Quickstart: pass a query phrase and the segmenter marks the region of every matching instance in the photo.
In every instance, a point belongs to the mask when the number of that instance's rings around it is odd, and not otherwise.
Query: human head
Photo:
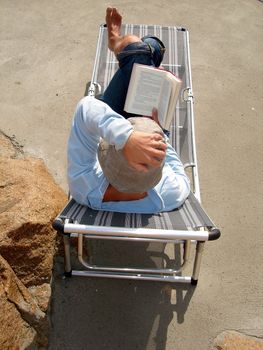
[[[98,152],[98,158],[102,169],[105,176],[111,185],[121,192],[131,193],[138,192],[145,192],[157,185],[161,178],[162,174],[162,169],[164,164],[164,160],[161,162],[159,167],[148,166],[148,172],[141,172],[135,169],[129,164],[121,150],[117,151],[113,145],[109,145],[106,141],[102,139],[99,145]],[[164,137],[163,131],[158,124],[151,119],[146,117],[135,117],[126,119],[133,125],[134,130],[149,133],[158,133]]]

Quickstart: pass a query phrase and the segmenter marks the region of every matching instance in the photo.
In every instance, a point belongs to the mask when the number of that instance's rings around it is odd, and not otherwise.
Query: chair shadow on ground
[[[147,349],[164,350],[166,346],[168,328],[171,322],[183,323],[185,314],[195,290],[194,286],[183,284],[175,284],[159,282],[79,277],[73,277],[66,280],[62,278],[63,260],[58,258],[55,267],[53,286],[51,312],[51,332],[49,349],[86,349],[99,350],[108,349],[115,350],[119,349],[124,350]],[[135,243],[131,252],[131,246],[121,243],[101,241],[97,243],[93,243],[92,254],[100,256],[109,263],[123,262],[128,256],[130,265],[139,260],[147,267],[155,267],[161,262],[164,246],[159,244],[149,248],[149,244]],[[176,253],[180,261],[180,253],[179,249]],[[93,263],[98,263],[95,258]]]

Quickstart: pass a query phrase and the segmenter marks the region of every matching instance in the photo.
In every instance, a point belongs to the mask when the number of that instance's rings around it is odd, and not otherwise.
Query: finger
[[[131,166],[136,170],[140,172],[144,172],[144,173],[148,172],[148,166],[146,164],[138,163],[130,163]]]
[[[156,141],[163,141],[164,140],[163,136],[159,133],[155,132],[156,133],[152,134],[152,139]]]
[[[162,159],[158,158],[154,158],[156,157],[152,158],[150,164],[149,164],[150,166],[155,168],[159,168],[162,162]]]
[[[160,163],[162,163],[165,157],[165,153],[163,152],[155,152],[152,156],[147,162],[148,165],[154,167],[159,167],[160,165]]]
[[[166,154],[165,150],[155,149],[153,153],[152,152],[152,157],[156,158],[161,159],[161,160],[165,158]]]
[[[160,141],[155,141],[153,145],[154,148],[159,150],[166,151],[167,147],[166,143],[162,140],[158,140]]]
[[[154,158],[159,159],[162,161],[165,157],[166,153],[166,149],[160,149],[157,147],[151,147],[148,151],[148,152],[144,154],[143,161],[144,164],[152,165],[152,162]]]
[[[166,148],[167,148],[166,144],[164,144],[160,142],[158,144],[158,142],[152,144],[148,149],[146,154],[145,152],[142,159],[141,157],[141,161],[143,158],[143,162],[149,164],[149,163],[153,157],[159,158],[163,159],[165,157],[166,153]]]

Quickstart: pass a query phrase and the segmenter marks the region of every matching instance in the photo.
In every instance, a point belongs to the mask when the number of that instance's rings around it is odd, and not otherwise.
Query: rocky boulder
[[[37,349],[37,344],[46,346],[48,339],[48,325],[46,315],[39,307],[37,301],[15,274],[8,263],[0,255],[0,292],[1,326],[1,341],[0,339],[1,349],[25,349],[33,345]]]
[[[229,331],[225,331],[218,335],[214,341],[212,350],[263,350],[263,339],[252,336],[245,334],[232,330],[227,330]]]
[[[56,233],[52,228],[52,221],[66,202],[66,195],[55,183],[41,159],[25,156],[19,144],[12,138],[0,133],[0,252],[1,256],[0,263],[1,274],[0,283],[0,301],[1,305],[0,322],[0,349],[18,348],[22,349],[28,347],[33,348],[46,347],[48,337],[47,314],[51,292],[50,284],[53,265],[53,259],[56,252],[58,239]]]

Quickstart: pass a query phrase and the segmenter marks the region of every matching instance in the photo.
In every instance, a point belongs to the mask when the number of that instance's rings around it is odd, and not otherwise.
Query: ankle
[[[141,39],[138,37],[134,35],[127,35],[123,36],[115,37],[116,38],[112,40],[115,40],[114,46],[114,50],[113,50],[116,55],[122,51],[125,47],[133,43],[141,42]]]

